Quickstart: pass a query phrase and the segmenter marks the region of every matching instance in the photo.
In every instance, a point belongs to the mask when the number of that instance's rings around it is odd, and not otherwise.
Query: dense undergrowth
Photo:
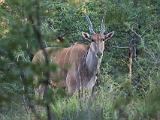
[[[52,108],[54,112],[55,118],[59,120],[115,120],[119,119],[126,120],[149,120],[153,119],[158,120],[160,116],[159,117],[160,105],[159,107],[160,101],[160,96],[159,92],[160,88],[156,86],[156,85],[147,92],[145,96],[142,96],[136,93],[136,92],[132,85],[130,85],[126,79],[123,83],[119,84],[115,82],[114,82],[109,76],[104,78],[104,86],[101,86],[91,98],[84,98],[80,100],[75,96],[58,99],[56,101],[53,105],[52,103]],[[21,100],[17,103],[13,103],[6,108],[1,109],[1,113],[0,116],[2,120],[11,120],[9,119],[22,120],[20,119],[28,120],[33,119],[33,114],[29,112],[30,113],[27,113],[24,107],[22,100]],[[41,113],[42,117],[42,119],[46,119],[45,114],[46,113]]]
[[[24,95],[28,97],[33,103],[35,102],[34,91],[33,75],[41,72],[42,69],[48,69],[51,71],[56,71],[57,66],[52,65],[48,67],[44,66],[36,66],[31,63],[32,56],[39,48],[35,32],[33,28],[33,24],[36,24],[39,19],[41,23],[40,27],[39,27],[45,46],[62,47],[71,46],[75,42],[89,44],[81,38],[81,31],[88,31],[88,26],[84,16],[87,13],[90,17],[96,30],[99,31],[99,27],[102,17],[104,16],[107,31],[115,31],[115,35],[111,40],[106,43],[106,48],[101,66],[100,78],[101,82],[92,97],[86,96],[80,100],[75,96],[67,96],[63,90],[56,89],[50,91],[45,102],[49,102],[53,113],[56,119],[61,120],[159,120],[160,118],[160,64],[160,20],[160,4],[159,0],[93,0],[83,0],[83,2],[75,0],[70,0],[66,1],[60,0],[39,0],[40,7],[38,12],[36,8],[36,0],[31,1],[21,0],[6,0],[4,4],[0,4],[0,86],[0,120],[28,120],[33,119],[34,114],[29,111],[27,112],[24,99]],[[132,65],[129,61],[129,47],[133,48]],[[131,75],[129,78],[129,67],[130,63],[132,67]],[[45,112],[41,112],[42,119],[46,119]],[[38,13],[40,17],[36,17]],[[60,38],[61,42],[57,42]]]

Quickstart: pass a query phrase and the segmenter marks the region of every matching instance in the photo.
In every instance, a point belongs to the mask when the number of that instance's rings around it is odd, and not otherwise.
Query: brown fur
[[[55,73],[50,72],[52,73],[50,74],[51,86],[54,87],[63,87],[63,88],[67,87],[67,83],[70,87],[70,92],[73,92],[76,88],[76,84],[77,84],[75,80],[76,79],[76,75],[75,71],[77,71],[79,66],[80,66],[83,56],[85,55],[88,49],[88,46],[81,44],[76,43],[72,46],[67,48],[59,49],[57,49],[49,47],[45,49],[48,55],[49,60],[50,58],[50,63],[57,64],[59,66],[60,70]],[[35,64],[41,64],[45,62],[45,58],[43,54],[42,50],[41,50],[37,52],[33,58],[32,62]],[[65,80],[68,79],[68,81]]]

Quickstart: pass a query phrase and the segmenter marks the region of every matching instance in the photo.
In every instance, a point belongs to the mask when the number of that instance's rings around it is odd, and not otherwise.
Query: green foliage
[[[75,42],[86,43],[81,36],[81,31],[88,32],[88,25],[84,16],[86,12],[89,15],[93,23],[95,29],[98,33],[102,17],[104,16],[107,31],[115,31],[114,37],[106,43],[106,50],[103,57],[100,76],[101,80],[100,87],[93,98],[85,100],[81,105],[78,99],[74,96],[65,99],[66,93],[61,89],[48,89],[46,96],[46,100],[43,104],[48,102],[52,105],[52,109],[57,119],[82,120],[95,120],[100,119],[104,120],[127,119],[131,120],[144,119],[148,120],[153,119],[160,119],[160,102],[159,92],[160,88],[160,67],[160,39],[160,21],[159,23],[160,15],[160,4],[159,0],[138,0],[88,0],[88,2],[61,0],[39,0],[40,8],[39,10],[41,26],[39,28],[45,45],[55,47],[67,47]],[[31,63],[32,55],[39,49],[39,45],[33,27],[38,21],[36,21],[37,9],[35,2],[36,0],[29,1],[23,0],[6,0],[4,4],[0,5],[0,86],[0,112],[1,110],[0,119],[30,119],[30,116],[26,112],[22,106],[22,102],[23,94],[31,98],[31,101],[35,101],[33,93],[34,93],[35,81],[33,83],[33,75],[37,75],[40,76],[41,72],[49,70],[55,72],[59,67],[55,65],[34,65]],[[136,54],[133,58],[132,73],[132,80],[128,80],[128,47],[131,40],[135,41],[134,45],[136,49]],[[58,37],[64,35],[64,44],[57,42]],[[31,16],[34,21],[36,23],[32,23]],[[42,81],[46,78],[41,77]],[[17,105],[20,110],[17,111]]]

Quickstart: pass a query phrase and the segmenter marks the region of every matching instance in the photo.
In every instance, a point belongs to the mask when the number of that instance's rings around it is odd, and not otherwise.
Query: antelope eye
[[[95,40],[91,39],[92,42],[95,42],[93,41]]]

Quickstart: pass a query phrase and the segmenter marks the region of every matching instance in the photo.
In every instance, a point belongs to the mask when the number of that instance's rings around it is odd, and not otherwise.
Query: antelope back
[[[52,64],[57,64],[60,70],[58,72],[52,73],[51,74],[51,78],[50,78],[51,80],[58,79],[58,80],[61,79],[65,80],[65,78],[67,74],[68,70],[72,69],[76,70],[80,63],[82,58],[86,53],[88,49],[88,46],[81,44],[77,44],[77,43],[72,46],[68,48],[58,49],[54,49],[56,48],[49,47],[45,49],[46,51],[51,64],[54,63]],[[37,52],[34,56],[32,60],[32,63],[41,64],[45,63],[45,58],[43,54],[43,51],[41,50]]]
[[[82,44],[77,44],[76,42],[76,44],[68,48],[65,48],[57,52],[53,58],[53,60],[54,60],[56,64],[61,65],[59,66],[63,68],[67,65],[69,65],[69,67],[77,67],[80,63],[81,58],[84,56],[88,48],[87,46]]]

